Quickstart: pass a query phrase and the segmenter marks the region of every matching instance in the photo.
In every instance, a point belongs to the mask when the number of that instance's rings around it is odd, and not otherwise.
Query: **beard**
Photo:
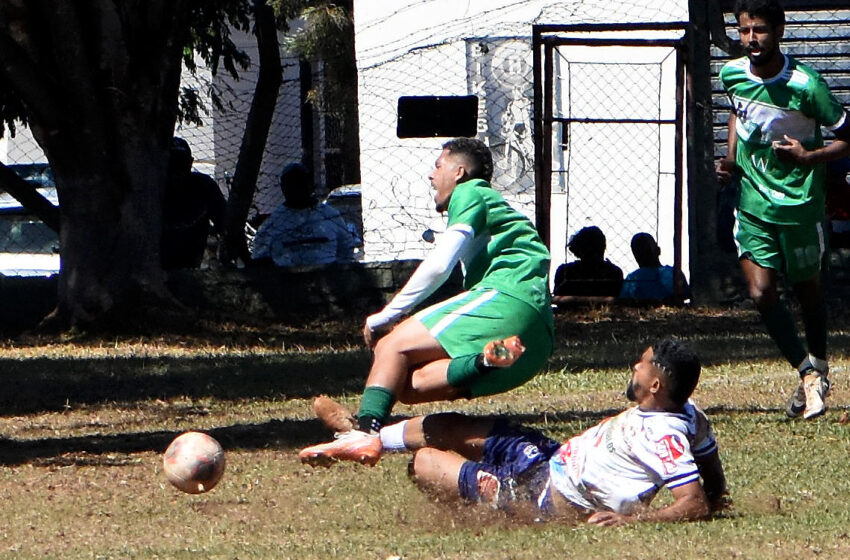
[[[758,67],[766,65],[774,59],[776,52],[776,48],[772,46],[761,50],[758,55],[754,55],[748,51],[747,52],[750,62],[753,66]]]
[[[637,398],[634,384],[631,379],[627,385],[625,393],[627,399],[632,402],[636,402]]]

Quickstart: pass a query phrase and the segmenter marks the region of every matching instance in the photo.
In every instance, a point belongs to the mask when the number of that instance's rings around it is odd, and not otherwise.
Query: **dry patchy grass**
[[[714,520],[689,524],[601,529],[574,522],[537,524],[484,509],[433,503],[406,480],[406,456],[388,456],[373,470],[350,464],[315,470],[301,465],[295,456],[299,447],[329,437],[310,413],[312,396],[328,392],[354,408],[370,356],[358,346],[359,322],[337,322],[295,325],[200,324],[195,332],[139,337],[55,340],[32,337],[6,341],[0,346],[0,365],[5,389],[0,395],[0,496],[7,506],[0,534],[0,558],[218,558],[225,559],[336,558],[539,558],[555,554],[568,558],[654,558],[674,552],[680,558],[847,558],[850,554],[848,537],[850,477],[843,476],[850,440],[841,416],[848,409],[848,321],[838,307],[830,327],[834,389],[827,416],[814,422],[786,421],[781,410],[796,379],[765,336],[754,312],[744,309],[617,309],[598,307],[558,317],[558,344],[547,371],[514,392],[477,401],[398,407],[400,416],[453,408],[473,414],[504,414],[565,437],[622,408],[627,366],[644,344],[669,333],[686,339],[700,351],[706,366],[696,398],[713,416],[735,503],[734,509]],[[190,428],[209,431],[225,445],[228,464],[224,479],[211,493],[186,496],[168,486],[160,470],[161,453],[175,435]]]

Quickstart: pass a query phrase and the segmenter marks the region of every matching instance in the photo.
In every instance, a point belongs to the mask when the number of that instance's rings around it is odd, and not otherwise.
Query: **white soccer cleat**
[[[804,389],[806,405],[803,414],[803,419],[808,419],[823,415],[826,409],[825,399],[830,389],[830,383],[826,375],[816,371],[803,376],[802,385]]]

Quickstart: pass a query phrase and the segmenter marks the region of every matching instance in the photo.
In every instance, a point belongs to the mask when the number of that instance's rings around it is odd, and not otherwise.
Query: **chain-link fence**
[[[552,244],[569,238],[583,227],[594,225],[603,230],[607,239],[607,257],[627,272],[637,267],[630,248],[631,236],[641,232],[650,233],[660,244],[663,263],[673,264],[682,231],[687,229],[682,209],[687,200],[683,198],[681,163],[681,135],[676,147],[677,129],[681,132],[682,116],[677,100],[682,84],[676,80],[677,60],[674,38],[668,45],[639,42],[588,49],[579,37],[567,44],[556,44],[553,53],[552,145],[551,178]],[[674,263],[687,272],[687,260]]]
[[[312,105],[306,110],[305,96],[308,85],[322,84],[322,65],[310,65],[286,54],[282,58],[283,77],[249,216],[249,224],[256,225],[284,201],[278,179],[282,169],[289,163],[304,163],[313,170],[318,197],[323,198],[344,182],[345,174],[339,161],[343,137],[339,118]],[[241,72],[237,81],[225,73],[214,76],[200,64],[197,74],[184,72],[181,87],[197,91],[202,102],[201,125],[185,124],[176,126],[175,135],[186,139],[191,147],[195,170],[213,177],[226,197],[233,177],[245,128],[246,118],[256,89],[258,69],[253,65]],[[59,270],[59,237],[9,194],[0,191],[0,275],[45,275]],[[39,186],[41,193],[55,204],[57,199],[44,154],[26,127],[19,127],[14,138],[7,134],[0,142],[0,158],[25,179]],[[332,199],[359,238],[361,226],[356,192],[349,189]],[[255,61],[259,60],[254,36],[237,33],[233,40]],[[212,102],[213,91],[220,97],[220,105]]]
[[[533,115],[534,86],[532,32],[536,24],[621,24],[625,22],[687,22],[687,2],[581,2],[494,2],[488,9],[428,14],[428,2],[403,2],[356,14],[357,25],[363,209],[367,257],[372,259],[421,258],[429,247],[420,234],[425,230],[442,231],[444,219],[435,213],[427,178],[444,138],[396,138],[397,98],[406,95],[434,96],[473,95],[478,98],[477,137],[492,147],[495,169],[493,184],[508,202],[534,220],[539,216],[534,169],[535,154]],[[564,247],[569,236],[591,222],[601,227],[609,238],[610,256],[627,271],[635,268],[628,245],[632,233],[643,230],[669,238],[665,247],[672,246],[672,231],[658,225],[660,199],[672,201],[671,180],[672,164],[663,169],[657,153],[670,150],[672,139],[656,125],[624,124],[614,132],[608,124],[580,122],[580,115],[628,119],[639,113],[645,119],[670,118],[670,106],[659,99],[661,85],[670,94],[670,48],[652,61],[635,62],[633,50],[620,50],[620,65],[586,56],[589,50],[563,48],[556,55],[556,119],[576,115],[576,122],[557,125],[564,140],[556,149],[550,219],[553,268],[566,259]],[[610,188],[632,190],[624,198]],[[638,156],[624,159],[626,148]],[[613,134],[621,137],[615,143],[607,139]],[[673,249],[666,250],[672,263]]]
[[[359,151],[361,185],[341,201],[357,221],[356,197],[360,190],[366,260],[422,258],[431,246],[422,236],[424,230],[443,231],[445,221],[434,209],[427,176],[445,138],[397,138],[398,100],[404,96],[477,96],[477,135],[493,149],[496,168],[493,183],[515,207],[534,219],[537,205],[534,177],[533,99],[534,89],[532,31],[538,25],[665,23],[688,21],[687,2],[680,0],[622,0],[610,3],[539,0],[500,0],[461,7],[431,0],[364,1],[355,1],[358,84],[350,88],[359,105],[359,146],[346,145],[337,117],[317,111],[304,116],[303,80],[321,81],[321,65],[307,72],[296,59],[284,59],[284,78],[250,217],[270,213],[282,200],[277,177],[287,163],[307,160],[313,165],[322,194],[342,184],[339,161],[342,155]],[[671,208],[674,186],[673,135],[675,76],[674,47],[585,46],[574,44],[553,47],[553,119],[550,236],[554,266],[568,258],[563,248],[569,236],[590,223],[602,227],[608,238],[608,256],[625,270],[635,266],[627,243],[637,230],[654,233],[662,247],[662,260],[672,262]],[[197,169],[213,176],[226,195],[232,177],[257,76],[251,68],[236,83],[202,74],[185,84],[203,91],[211,80],[222,93],[224,108],[214,109],[210,100],[203,126],[177,129],[193,148]],[[843,103],[850,99],[847,57],[850,11],[790,11],[785,49],[821,71]],[[44,157],[23,129],[15,140],[3,139],[0,150],[6,164],[44,162]],[[716,84],[717,156],[725,152],[725,111],[729,104]],[[610,31],[578,34],[589,39],[617,37],[645,38],[653,34],[645,30]],[[254,39],[246,35],[242,46],[257,61]],[[715,72],[729,56],[718,50],[713,52]]]

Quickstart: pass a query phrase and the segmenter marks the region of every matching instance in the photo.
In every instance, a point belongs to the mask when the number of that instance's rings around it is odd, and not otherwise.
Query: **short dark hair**
[[[698,383],[701,370],[701,364],[695,353],[688,347],[680,341],[670,338],[664,338],[652,345],[653,355],[652,361],[663,373],[667,381],[668,395],[673,402],[682,406],[692,394]]]
[[[736,0],[733,11],[736,21],[740,21],[740,14],[746,13],[753,17],[760,17],[773,27],[784,26],[786,22],[785,13],[783,8],[778,0]]]
[[[186,140],[180,137],[173,137],[169,152],[169,173],[181,173],[190,171],[194,162],[192,152],[190,146]]]
[[[639,232],[632,237],[630,245],[633,255],[639,266],[657,266],[660,250],[656,241],[652,235],[646,232]]]
[[[492,155],[488,146],[481,141],[473,138],[462,138],[464,137],[451,140],[443,144],[442,148],[452,154],[457,154],[462,156],[466,160],[468,168],[466,170],[470,179],[482,179],[489,182],[491,180],[493,172],[493,164]]]
[[[313,187],[311,175],[307,167],[300,163],[290,163],[285,166],[282,171],[280,177],[280,184],[287,206],[298,208],[305,208],[315,204],[315,200],[313,196]]]
[[[577,258],[582,259],[590,257],[603,257],[606,249],[606,239],[604,233],[596,226],[587,226],[575,233],[569,240],[567,247]]]
[[[281,170],[280,179],[281,184],[289,182],[294,182],[303,184],[309,182],[310,178],[309,170],[302,163],[289,163]]]

